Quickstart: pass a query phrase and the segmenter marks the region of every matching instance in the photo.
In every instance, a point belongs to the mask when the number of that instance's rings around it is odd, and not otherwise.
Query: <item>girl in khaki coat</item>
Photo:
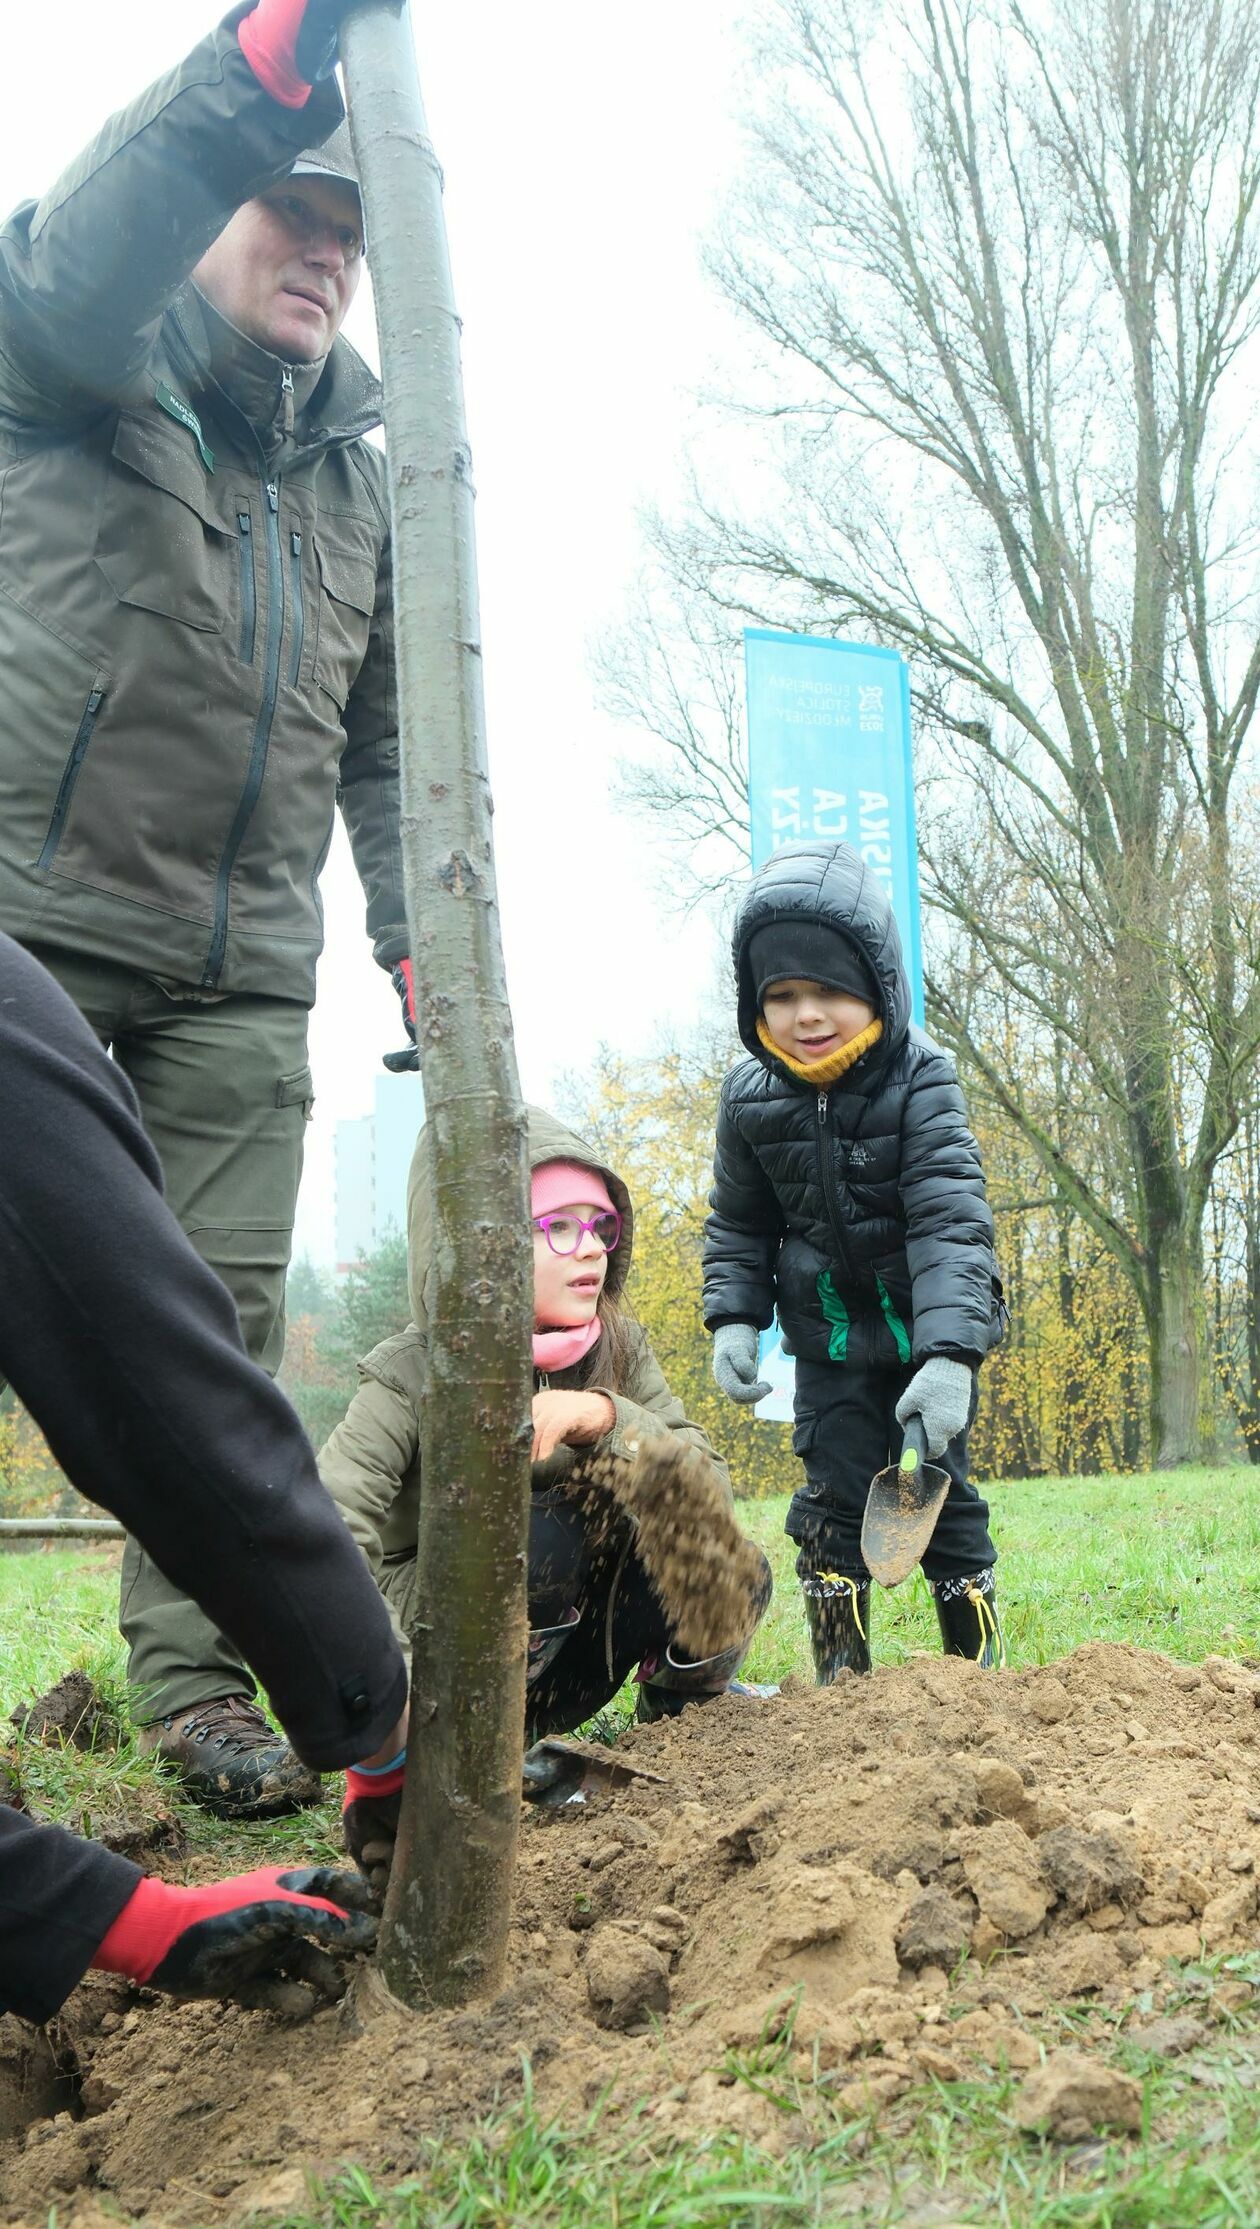
[[[631,1521],[592,1512],[564,1490],[576,1462],[594,1454],[630,1464],[647,1434],[675,1433],[706,1454],[729,1496],[727,1469],[670,1391],[644,1332],[622,1300],[633,1251],[633,1208],[626,1186],[572,1131],[542,1109],[529,1109],[535,1275],[533,1487],[530,1528],[529,1739],[571,1730],[608,1702],[637,1667],[637,1715],[651,1719],[728,1688],[752,1638],[706,1662],[690,1662],[676,1646],[663,1609],[636,1556]],[[414,1593],[420,1492],[420,1415],[427,1388],[423,1296],[432,1238],[427,1197],[413,1174],[409,1221],[410,1281],[422,1320],[377,1346],[359,1366],[360,1389],[319,1456],[320,1473],[371,1566],[402,1635],[409,1627]],[[771,1594],[768,1564],[758,1616]]]

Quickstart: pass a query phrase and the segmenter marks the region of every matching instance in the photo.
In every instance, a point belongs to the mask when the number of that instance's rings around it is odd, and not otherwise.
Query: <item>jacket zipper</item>
[[[289,688],[296,687],[299,679],[304,639],[304,607],[302,583],[302,535],[300,529],[294,528],[290,536],[290,574],[292,613],[292,636],[288,680]]]
[[[257,601],[251,515],[247,508],[241,508],[237,515],[240,558],[241,604],[240,658],[245,665],[253,665],[256,637]]]
[[[851,1270],[841,1227],[827,1127],[828,1119],[828,1094],[824,1089],[817,1092],[817,1110],[820,1171],[824,1198],[839,1260],[843,1266],[846,1277],[851,1277]]]
[[[44,869],[50,866],[59,846],[73,793],[92,735],[105,690],[98,685],[91,690],[75,736],[70,755],[62,774],[47,834],[37,861],[37,868]]]
[[[243,838],[261,789],[279,689],[284,613],[283,557],[279,524],[279,481],[260,478],[265,498],[266,554],[266,601],[267,617],[263,692],[254,730],[246,778],[217,871],[213,934],[200,986],[205,989],[216,988],[223,964],[227,941],[231,877]]]

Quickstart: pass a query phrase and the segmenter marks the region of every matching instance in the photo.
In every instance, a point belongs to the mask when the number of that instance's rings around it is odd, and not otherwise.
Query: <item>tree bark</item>
[[[494,1991],[503,1974],[520,1802],[527,1636],[526,1580],[532,1268],[525,1133],[500,940],[485,737],[470,460],[438,164],[428,137],[408,19],[391,0],[373,0],[348,20],[341,40],[352,132],[362,182],[382,363],[391,498],[402,771],[402,834],[436,1227],[427,1398],[420,1428],[424,1491],[419,1535],[409,1754],[397,1851],[380,1934],[379,1967],[392,1993],[413,2007],[456,2004]]]
[[[1147,1284],[1147,1318],[1150,1339],[1151,1409],[1157,1435],[1152,1445],[1156,1469],[1164,1469],[1195,1460],[1201,1452],[1199,1414],[1202,1292],[1199,1253],[1188,1232],[1182,1232],[1156,1255]]]

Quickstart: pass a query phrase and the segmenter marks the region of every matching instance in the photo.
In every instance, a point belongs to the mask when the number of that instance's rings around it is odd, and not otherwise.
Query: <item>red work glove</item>
[[[258,81],[280,104],[293,108],[304,107],[315,82],[330,75],[336,63],[340,27],[357,0],[258,0],[258,5],[238,26],[238,41]]]
[[[375,1898],[383,1899],[388,1880],[399,1823],[401,1791],[405,1772],[405,1751],[384,1770],[369,1771],[352,1767],[346,1771],[343,1810],[343,1832],[346,1850],[365,1877]]]
[[[395,965],[391,972],[391,979],[402,1005],[403,1025],[410,1043],[404,1050],[383,1055],[383,1064],[391,1073],[417,1072],[420,1065],[416,1037],[413,970],[411,958],[407,958]]]
[[[328,1868],[264,1869],[201,1887],[181,1887],[144,1877],[110,1928],[92,1960],[93,1966],[181,1997],[229,1999],[247,2007],[303,2015],[343,1994],[345,1982],[334,1957],[369,1949],[376,1935],[367,1890],[358,1877]]]

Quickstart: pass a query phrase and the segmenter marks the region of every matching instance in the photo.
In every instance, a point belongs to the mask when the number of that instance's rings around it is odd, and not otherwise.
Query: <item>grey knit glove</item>
[[[904,1426],[916,1415],[922,1422],[929,1457],[938,1457],[967,1426],[972,1396],[973,1372],[969,1365],[938,1355],[930,1359],[919,1368],[896,1407],[896,1420]]]
[[[719,1327],[714,1334],[713,1375],[720,1389],[739,1404],[752,1404],[764,1398],[772,1389],[770,1383],[757,1377],[759,1336],[754,1326],[740,1323],[729,1323]]]

